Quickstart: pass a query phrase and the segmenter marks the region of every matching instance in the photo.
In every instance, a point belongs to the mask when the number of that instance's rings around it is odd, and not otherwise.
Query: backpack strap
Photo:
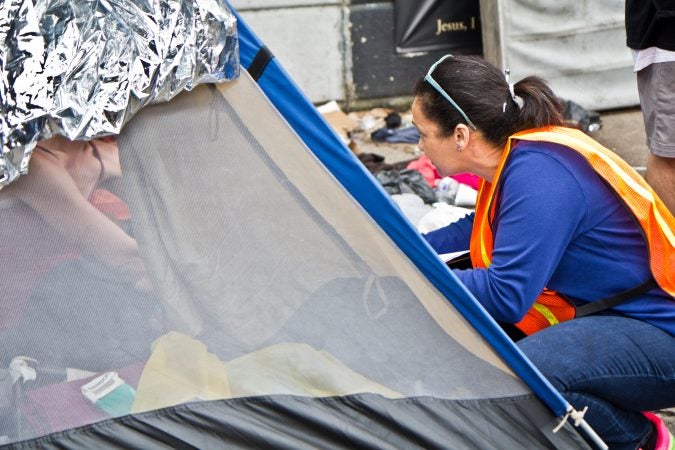
[[[581,317],[591,315],[603,310],[611,308],[620,304],[632,298],[647,292],[648,291],[657,286],[657,284],[652,276],[648,280],[634,287],[614,295],[598,301],[588,303],[575,308],[575,317]]]

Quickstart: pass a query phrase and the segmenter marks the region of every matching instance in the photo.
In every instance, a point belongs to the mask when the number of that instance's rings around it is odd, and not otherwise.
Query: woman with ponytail
[[[531,76],[511,85],[506,74],[478,57],[448,55],[440,59],[417,84],[412,108],[413,120],[420,133],[419,145],[444,176],[470,171],[482,179],[475,212],[453,224],[423,236],[439,254],[470,249],[471,269],[452,268],[454,273],[516,342],[526,355],[578,411],[588,407],[586,420],[612,449],[665,449],[675,445],[661,419],[649,411],[675,406],[675,220],[655,193],[627,163],[580,131],[564,127],[560,101],[542,79]]]

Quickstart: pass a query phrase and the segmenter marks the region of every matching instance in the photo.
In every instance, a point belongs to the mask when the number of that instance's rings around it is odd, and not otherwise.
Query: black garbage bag
[[[404,169],[399,171],[395,170],[389,170],[378,172],[375,176],[387,192],[391,195],[395,194],[412,193],[419,196],[427,204],[431,204],[437,202],[436,194],[426,181],[419,171],[412,169]]]
[[[402,123],[402,119],[400,115],[396,112],[391,112],[386,115],[385,120],[386,127],[391,129],[398,128]]]
[[[563,114],[566,124],[571,127],[577,128],[586,133],[592,133],[598,131],[602,126],[599,112],[593,111],[588,111],[580,105],[570,100],[565,100],[563,103]]]
[[[356,156],[361,162],[372,174],[376,174],[382,171],[391,170],[404,170],[410,162],[415,160],[417,158],[390,163],[385,162],[385,157],[374,153],[361,153]]]

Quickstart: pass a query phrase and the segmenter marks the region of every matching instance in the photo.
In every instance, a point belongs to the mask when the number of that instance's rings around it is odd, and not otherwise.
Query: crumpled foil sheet
[[[0,100],[2,104],[0,131],[2,150],[0,157],[0,189],[27,172],[31,153],[37,141],[59,134],[73,140],[85,140],[118,133],[134,114],[147,104],[168,101],[183,90],[190,90],[198,84],[220,82],[236,78],[239,74],[239,58],[236,18],[223,0],[1,0],[0,15]]]

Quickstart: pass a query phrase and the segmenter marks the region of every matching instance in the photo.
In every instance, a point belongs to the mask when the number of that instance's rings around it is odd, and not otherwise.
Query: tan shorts
[[[675,61],[652,64],[637,72],[638,89],[640,97],[640,102],[643,114],[648,147],[654,155],[666,157],[675,158]]]

